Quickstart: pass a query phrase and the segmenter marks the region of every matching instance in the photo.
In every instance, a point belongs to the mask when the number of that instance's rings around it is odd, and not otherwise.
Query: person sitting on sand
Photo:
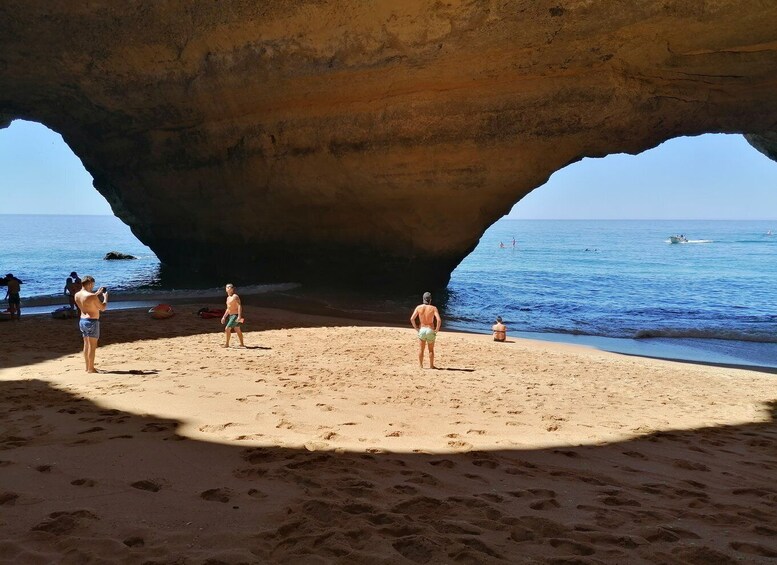
[[[418,330],[419,348],[419,353],[418,355],[420,367],[423,368],[423,361],[425,348],[427,344],[429,349],[430,368],[435,369],[434,360],[434,345],[437,333],[441,326],[442,321],[437,308],[431,305],[432,293],[426,292],[422,296],[423,304],[417,306],[410,317],[410,321],[414,329]],[[418,318],[420,327],[416,325],[415,318]]]
[[[96,373],[97,371],[94,365],[96,351],[100,334],[100,313],[108,308],[108,292],[104,287],[100,287],[96,292],[92,292],[95,282],[94,278],[90,276],[84,276],[82,283],[82,289],[75,294],[74,300],[81,312],[79,326],[83,339],[84,347],[83,351],[87,373]]]
[[[8,273],[5,278],[5,283],[7,287],[6,298],[8,302],[8,309],[11,315],[11,319],[15,319],[20,320],[21,311],[20,300],[20,286],[23,282],[12,275],[14,274]]]
[[[235,293],[235,289],[234,285],[230,283],[225,288],[227,296],[226,303],[226,310],[220,322],[225,325],[225,332],[226,342],[222,347],[229,348],[231,334],[233,329],[237,334],[240,343],[240,347],[244,347],[243,335],[240,327],[244,321],[242,310],[242,304],[239,296]]]
[[[507,327],[502,323],[502,319],[499,315],[496,318],[496,324],[492,325],[493,337],[494,341],[503,342],[506,340],[506,335]]]

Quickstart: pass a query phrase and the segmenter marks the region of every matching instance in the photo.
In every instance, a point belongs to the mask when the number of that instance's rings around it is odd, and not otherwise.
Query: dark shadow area
[[[437,370],[455,371],[466,372],[473,372],[476,370],[473,368],[466,368],[444,367],[438,367],[440,366],[434,368]]]
[[[653,433],[633,440],[594,445],[435,454],[386,452],[372,447],[365,453],[318,451],[270,446],[239,446],[240,436],[230,437],[231,444],[187,439],[176,432],[183,422],[111,409],[38,380],[0,382],[0,558],[12,562],[36,562],[254,563],[258,562],[425,563],[764,563],[777,557],[777,488],[773,480],[777,469],[777,401],[767,404],[768,421]]]

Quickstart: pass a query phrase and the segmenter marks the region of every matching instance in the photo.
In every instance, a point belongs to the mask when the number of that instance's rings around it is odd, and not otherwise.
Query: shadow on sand
[[[600,445],[440,454],[323,452],[273,446],[240,447],[240,435],[230,444],[187,439],[177,433],[181,422],[104,407],[38,380],[0,382],[0,559],[10,562],[249,563],[277,562],[406,563],[718,563],[763,562],[777,557],[777,489],[774,480],[777,469],[777,401],[766,407],[771,418],[767,422],[655,433],[634,440]]]

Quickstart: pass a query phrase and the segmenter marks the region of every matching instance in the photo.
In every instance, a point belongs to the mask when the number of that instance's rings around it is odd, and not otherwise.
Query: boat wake
[[[666,243],[687,244],[707,244],[712,243],[715,241],[713,240],[700,239],[698,240],[690,240],[678,241],[674,242],[669,239],[665,240]]]

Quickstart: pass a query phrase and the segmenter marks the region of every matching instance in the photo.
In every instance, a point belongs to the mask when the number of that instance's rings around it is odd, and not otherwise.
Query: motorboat
[[[683,235],[673,235],[669,237],[669,239],[670,243],[674,244],[683,243],[687,243],[689,240]]]

